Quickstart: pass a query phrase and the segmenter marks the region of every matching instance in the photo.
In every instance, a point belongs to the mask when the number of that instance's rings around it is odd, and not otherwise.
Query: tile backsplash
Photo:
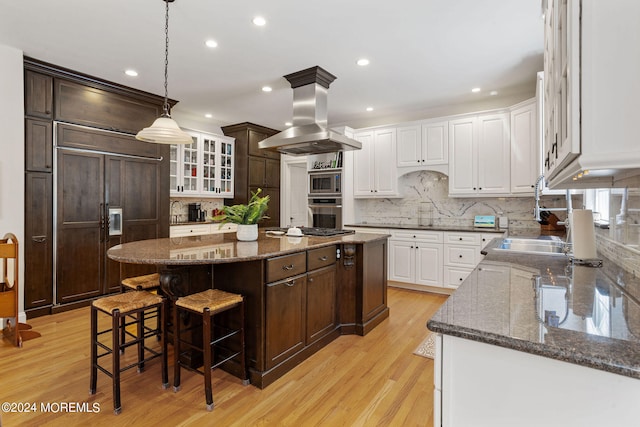
[[[475,215],[495,215],[496,219],[501,216],[508,217],[510,229],[539,229],[539,224],[534,220],[533,211],[535,202],[533,195],[523,197],[467,198],[449,198],[448,193],[449,184],[447,175],[430,171],[421,171],[400,176],[398,184],[402,198],[394,199],[355,199],[355,222],[378,223],[394,223],[406,225],[425,225],[456,226],[472,226]],[[545,196],[541,199],[546,207],[565,207],[565,195]],[[558,212],[559,219],[564,219],[564,212]]]
[[[189,203],[200,203],[202,210],[206,211],[207,219],[209,218],[214,210],[221,208],[224,204],[223,199],[210,199],[188,198],[177,198],[171,197],[170,216],[170,222],[175,223],[186,222],[188,219],[188,207]]]

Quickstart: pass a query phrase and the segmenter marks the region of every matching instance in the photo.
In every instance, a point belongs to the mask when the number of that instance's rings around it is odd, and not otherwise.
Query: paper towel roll
[[[573,254],[575,259],[593,259],[597,257],[596,250],[595,235],[593,219],[593,215],[591,210],[582,210],[576,209],[572,211],[570,220],[571,234],[573,245]]]

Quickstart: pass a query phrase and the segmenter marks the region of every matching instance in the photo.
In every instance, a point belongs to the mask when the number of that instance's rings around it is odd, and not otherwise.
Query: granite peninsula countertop
[[[383,239],[387,239],[390,235],[380,234],[357,233],[330,237],[299,237],[279,236],[268,234],[261,230],[257,241],[249,242],[238,241],[235,233],[225,233],[145,240],[116,245],[108,250],[107,255],[110,259],[120,262],[138,264],[171,265],[186,265],[209,264],[237,262],[264,259],[331,245],[347,243],[361,244]]]
[[[640,379],[640,279],[618,267],[610,260],[598,255],[603,261],[603,268],[572,265],[565,255],[555,256],[509,253],[496,250],[502,239],[494,239],[486,248],[486,257],[428,322],[427,327],[432,331],[551,358],[630,377]]]
[[[356,223],[354,224],[345,224],[345,227],[381,228],[386,229],[413,230],[428,231],[439,231],[462,232],[498,233],[502,234],[509,230],[505,229],[487,228],[469,226],[437,225],[426,226],[406,224],[375,223]]]

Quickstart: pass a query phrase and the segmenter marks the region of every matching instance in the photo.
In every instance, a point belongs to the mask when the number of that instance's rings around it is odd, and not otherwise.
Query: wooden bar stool
[[[160,290],[160,275],[156,273],[146,275],[126,278],[121,281],[121,288],[120,286],[121,293],[138,290],[152,291],[156,291]],[[158,323],[156,328],[160,330],[160,310],[159,308],[156,314]],[[126,329],[122,326],[121,331],[121,339],[123,343],[125,339]],[[121,322],[123,323],[127,320],[122,316]],[[120,350],[124,354],[124,348]],[[158,339],[162,338],[158,334]]]
[[[167,347],[166,331],[164,325],[167,311],[165,298],[145,291],[136,291],[123,294],[118,294],[94,300],[91,306],[91,361],[90,394],[95,394],[97,383],[97,370],[101,371],[112,379],[114,408],[115,415],[121,413],[120,386],[120,374],[133,367],[137,367],[138,372],[143,372],[145,363],[157,357],[161,357],[162,388],[168,388]],[[138,351],[137,361],[124,367],[120,366],[120,350],[136,344]],[[111,316],[111,327],[100,331],[98,329],[98,311]],[[160,350],[155,350],[145,345],[145,339],[160,335],[162,343]],[[126,342],[120,330],[130,325],[136,325],[136,334],[126,333],[134,338]],[[146,327],[144,321],[159,313],[160,320],[156,329]],[[99,364],[99,360],[106,355],[112,355],[112,365],[110,370]],[[111,347],[99,341],[100,335],[111,333]],[[122,321],[128,316],[134,316],[134,320],[130,322]],[[98,348],[103,349],[104,353],[98,354]],[[145,359],[145,351],[149,356]]]
[[[173,310],[173,318],[174,332],[173,336],[174,348],[174,391],[177,392],[180,388],[180,368],[184,367],[204,375],[206,406],[207,410],[211,411],[214,405],[212,395],[211,374],[212,370],[229,361],[236,358],[240,366],[241,377],[244,385],[249,384],[245,362],[244,319],[244,301],[243,296],[216,289],[209,289],[198,293],[179,298],[175,302]],[[183,328],[180,323],[179,316],[180,312],[193,314],[202,317],[202,337],[203,349],[197,346],[180,336],[185,332],[200,326],[192,324],[189,328]],[[195,369],[180,361],[183,346],[203,353],[203,371]],[[228,328],[213,322],[214,316],[221,313],[236,308],[238,312],[237,321],[239,328]],[[239,343],[235,349],[224,346],[229,343],[233,344],[229,339],[238,335]]]

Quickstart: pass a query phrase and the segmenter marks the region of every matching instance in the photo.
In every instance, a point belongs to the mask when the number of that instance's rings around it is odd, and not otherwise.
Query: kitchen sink
[[[505,238],[497,249],[503,251],[537,254],[556,255],[565,255],[567,246],[565,242],[559,239],[544,240],[540,239],[512,238]]]

